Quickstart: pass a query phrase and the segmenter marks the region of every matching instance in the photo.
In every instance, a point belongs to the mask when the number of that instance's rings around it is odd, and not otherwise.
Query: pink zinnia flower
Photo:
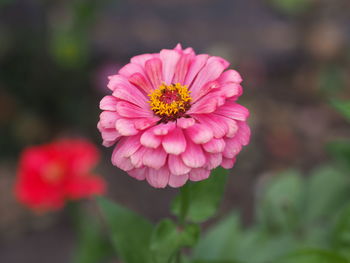
[[[153,187],[162,188],[166,186],[179,187],[185,184],[187,180],[198,181],[208,178],[211,170],[220,165],[227,169],[233,167],[236,155],[240,152],[242,146],[248,144],[250,136],[250,130],[246,122],[249,112],[246,108],[236,103],[237,98],[242,94],[241,77],[235,70],[225,70],[230,64],[222,58],[204,54],[196,55],[192,48],[182,49],[181,45],[177,45],[173,50],[164,49],[155,54],[144,54],[131,58],[131,62],[119,70],[118,74],[109,77],[110,81],[108,87],[113,91],[112,95],[104,97],[100,103],[101,113],[98,127],[103,137],[103,145],[108,147],[117,143],[112,155],[112,163],[138,180],[147,180]]]

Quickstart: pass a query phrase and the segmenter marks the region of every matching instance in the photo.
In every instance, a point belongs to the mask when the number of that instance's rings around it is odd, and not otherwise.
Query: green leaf
[[[270,262],[274,259],[281,256],[286,253],[294,250],[297,246],[296,240],[290,235],[278,235],[276,236],[270,235],[257,226],[255,226],[247,230],[243,230],[241,226],[238,214],[232,214],[210,228],[194,249],[193,254],[193,259],[213,261],[223,260],[237,262],[259,263]]]
[[[291,170],[269,178],[262,187],[258,196],[257,207],[257,212],[258,220],[270,231],[276,233],[283,231],[290,231],[295,229],[298,225],[303,207],[304,195],[304,188],[303,179],[297,171]]]
[[[340,172],[336,169],[330,166],[321,166],[313,171],[307,182],[306,204],[307,206],[304,213],[304,221],[308,223],[314,224],[314,222],[326,222],[333,218],[333,215],[341,208],[345,205],[348,200],[348,194],[350,190],[349,177]]]
[[[172,206],[172,212],[176,215],[180,217],[185,217],[185,220],[198,223],[203,222],[215,215],[218,208],[223,195],[224,190],[227,179],[228,171],[222,168],[217,168],[212,172],[211,176],[207,179],[199,182],[191,183],[185,185],[185,190],[180,193],[175,199]],[[184,206],[187,206],[184,212]]]
[[[220,221],[209,229],[206,233],[200,240],[196,246],[193,251],[193,257],[196,259],[200,259],[213,260],[224,259],[226,260],[234,258],[235,254],[234,248],[241,240],[242,232],[239,218],[239,214],[232,214]]]
[[[234,258],[241,262],[258,263],[269,263],[276,259],[284,254],[294,250],[298,248],[298,244],[295,238],[289,233],[285,233],[276,235],[272,235],[272,234],[260,229],[259,226],[257,226],[247,230],[242,236],[240,242],[236,245],[235,250],[235,256]]]
[[[168,262],[175,257],[176,252],[178,252],[181,248],[193,246],[197,242],[199,235],[199,226],[194,224],[187,225],[183,228],[178,227],[174,222],[169,219],[165,219],[158,224],[154,230],[151,241],[151,249],[154,261],[159,263]]]
[[[350,259],[350,205],[347,205],[342,211],[340,214],[333,230],[332,237],[332,244],[334,248],[341,252],[345,255]]]
[[[348,168],[350,168],[350,140],[348,140],[342,139],[344,140],[340,140],[334,141],[332,142],[327,145],[327,151],[338,161],[343,164]]]
[[[88,218],[81,218],[79,226],[78,247],[74,254],[73,263],[98,263],[106,259],[112,255],[113,251],[110,243],[108,239],[103,235],[101,230],[99,224],[93,220]]]
[[[97,201],[103,213],[111,232],[112,241],[115,248],[122,261],[126,263],[135,263],[146,262],[144,263],[152,262],[149,248],[152,231],[153,228],[151,223],[142,217],[127,209],[102,197],[96,197]]]
[[[332,99],[330,102],[333,107],[343,116],[349,121],[350,121],[350,101],[348,100],[344,100]]]
[[[283,257],[276,261],[273,262],[275,263],[349,263],[346,258],[343,257],[335,252],[324,250],[319,250],[313,249],[315,250],[306,250],[295,252],[286,256]]]

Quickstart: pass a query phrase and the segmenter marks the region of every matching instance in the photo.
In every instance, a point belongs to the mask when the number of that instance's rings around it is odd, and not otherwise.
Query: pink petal
[[[172,50],[164,49],[160,51],[160,58],[162,62],[163,67],[162,68],[163,78],[162,78],[164,82],[169,86],[172,82],[173,77],[175,72],[176,66],[181,56],[179,52],[175,50]]]
[[[246,121],[249,115],[249,111],[246,108],[239,104],[235,103],[227,103],[222,106],[218,108],[217,109],[215,112],[217,114],[222,115],[229,118],[236,119],[234,120]]]
[[[144,147],[140,147],[135,153],[130,156],[130,160],[132,164],[135,168],[139,168],[143,166],[143,158],[147,148]]]
[[[160,123],[160,124],[154,127],[153,131],[155,135],[165,135],[169,133],[169,132],[175,128],[175,123],[173,122],[169,122],[165,124],[164,123]]]
[[[218,80],[220,83],[224,83],[231,82],[239,84],[242,82],[242,78],[238,72],[234,70],[230,69],[222,73]]]
[[[120,75],[115,75],[110,81],[110,85],[116,86],[115,87],[113,92],[113,96],[122,100],[128,101],[142,108],[149,108],[149,104],[147,103],[147,99],[145,95],[137,88],[130,83],[126,78]]]
[[[148,174],[146,174],[146,178],[149,184],[154,187],[157,188],[162,188],[166,187],[169,181],[169,171],[167,168],[163,167],[159,169],[158,170],[150,168]]]
[[[236,160],[235,158],[227,159],[229,158],[223,158],[221,165],[223,168],[227,169],[231,169],[233,167]]]
[[[153,118],[153,113],[150,109],[146,108],[141,108],[135,105],[124,101],[121,101],[117,103],[116,109],[120,116],[130,118]]]
[[[182,84],[185,82],[185,78],[190,66],[191,62],[193,58],[193,55],[187,54],[183,54],[178,62],[176,66],[175,75],[174,73],[173,83],[178,83]]]
[[[190,180],[195,181],[199,181],[207,179],[210,175],[210,171],[203,168],[198,168],[196,169],[192,169],[190,173],[189,174]]]
[[[178,155],[184,152],[186,148],[186,140],[184,136],[183,132],[181,128],[176,128],[171,131],[163,138],[162,143],[164,149],[167,153],[172,154]]]
[[[237,134],[238,128],[237,122],[235,120],[221,116],[220,115],[221,120],[225,122],[227,127],[228,127],[228,130],[226,134],[226,137],[231,138],[235,136]]]
[[[138,135],[139,136],[134,136],[126,137],[122,138],[117,145],[114,150],[114,154],[119,156],[127,158],[134,154],[141,146],[140,141],[140,136]]]
[[[200,71],[203,68],[207,61],[209,57],[207,54],[200,54],[202,55],[197,55],[193,60],[188,70],[188,72],[185,79],[184,85],[190,86],[192,82]]]
[[[191,91],[192,103],[194,103],[201,98],[207,94],[211,91],[216,90],[218,90],[220,87],[219,83],[216,81],[211,81],[207,83],[197,92],[198,93],[193,95]],[[220,92],[219,94],[221,94]]]
[[[133,121],[129,119],[118,119],[116,122],[115,126],[117,130],[121,135],[126,136],[136,135],[139,131],[135,128]]]
[[[201,144],[205,143],[209,141],[213,138],[213,131],[206,125],[197,123],[192,126],[186,129],[185,131],[189,138],[190,136],[191,140],[197,144]]]
[[[189,177],[188,174],[180,175],[175,175],[171,174],[169,180],[169,186],[176,188],[183,186],[187,181]]]
[[[119,144],[114,148],[114,150],[112,154],[112,159],[111,157],[112,164],[125,171],[129,171],[133,169],[134,167],[131,162],[130,159],[125,156],[124,157],[125,149],[121,143],[117,143]],[[135,152],[137,150],[136,148]]]
[[[176,125],[184,129],[188,129],[186,128],[193,126],[195,124],[195,120],[192,118],[179,118],[178,120],[177,118]]]
[[[118,74],[119,74],[127,78],[128,78],[135,73],[140,73],[144,72],[144,70],[142,66],[138,64],[130,63],[128,64],[127,64],[119,70]]]
[[[208,142],[204,144],[203,143],[203,147],[206,152],[213,153],[218,153],[223,152],[225,147],[225,143],[224,139],[216,139],[214,138]]]
[[[194,117],[202,123],[205,123],[209,128],[212,132],[215,138],[219,138],[217,139],[224,137],[228,131],[228,128],[225,122],[220,119],[213,114],[199,114]]]
[[[190,88],[191,93],[191,97],[193,98],[194,102],[198,96],[200,96],[205,95],[201,93],[204,86],[209,82],[216,80],[226,68],[224,64],[222,63],[218,59],[214,59],[211,57],[208,61],[207,63],[201,70],[198,74],[196,78]]]
[[[181,51],[182,51],[182,45],[179,43],[175,46],[174,50]]]
[[[225,68],[229,67],[230,63],[228,61],[221,57],[217,56],[211,56],[208,60],[207,64],[208,62],[208,64],[214,61],[217,62],[221,63]]]
[[[100,108],[101,110],[114,111],[116,110],[116,105],[118,101],[115,97],[111,96],[105,96],[100,102]]]
[[[239,128],[235,137],[233,138],[238,138],[241,144],[244,146],[248,144],[250,140],[250,137],[251,133],[250,128],[246,122],[238,122],[238,124]]]
[[[192,169],[190,168],[184,164],[181,157],[176,155],[171,155],[170,153],[168,160],[168,165],[171,173],[175,175],[181,175],[186,174]]]
[[[218,95],[219,94],[214,94],[214,96],[205,96],[191,105],[191,108],[186,112],[189,114],[196,114],[211,113],[215,111],[219,105],[223,104],[225,100],[225,99]]]
[[[227,98],[232,98],[235,100],[237,100],[242,94],[243,93],[241,85],[234,83],[225,83],[227,84],[223,84],[220,88],[220,94],[222,94]]]
[[[116,112],[108,111],[103,111],[100,115],[100,127],[103,128],[107,129],[112,128],[114,129],[115,128],[115,124],[116,122],[120,117]]]
[[[153,88],[151,83],[150,82],[147,77],[140,73],[135,73],[129,77],[129,82],[133,84],[137,87],[141,88],[146,94],[149,94]]]
[[[185,152],[181,154],[182,159],[184,163],[188,166],[192,168],[196,168],[203,167],[206,161],[206,159],[202,149],[201,146],[194,143],[190,140],[187,140],[187,146]]]
[[[164,165],[166,161],[167,155],[161,146],[156,149],[149,148],[145,148],[147,149],[143,157],[143,163],[144,165],[155,169],[159,169],[164,166]]]
[[[206,154],[207,162],[206,168],[209,170],[211,170],[217,167],[221,164],[222,160],[222,154],[220,153],[214,153],[212,154]]]
[[[148,173],[148,168],[144,167],[140,168],[136,168],[132,170],[128,171],[128,174],[132,177],[138,180],[140,180],[140,181],[145,179],[146,175],[147,171]]]
[[[159,118],[157,117],[154,117],[150,118],[145,118],[137,119],[133,119],[134,123],[134,127],[139,130],[143,130],[155,124],[159,121]]]
[[[101,121],[99,121],[97,125],[98,130],[102,133],[103,133],[107,134],[106,135],[106,138],[103,138],[104,140],[113,140],[120,136],[122,136],[113,128],[105,128],[101,125]],[[108,134],[111,134],[110,139]],[[114,138],[114,134],[116,134],[116,135]],[[103,134],[102,134],[102,138],[103,136]],[[112,132],[114,133],[111,133]]]
[[[145,64],[145,70],[153,86],[153,89],[157,89],[162,83],[162,64],[161,60],[157,58],[155,58],[148,60]]]
[[[121,136],[115,129],[103,129],[99,128],[103,141],[102,145],[106,147],[109,147],[115,144],[116,140]]]
[[[242,145],[239,139],[240,138],[235,137],[232,139],[228,139],[224,142],[226,142],[226,144],[225,148],[223,152],[223,156],[226,158],[233,158],[241,151],[242,147]]]
[[[195,56],[196,55],[193,49],[194,48],[189,47],[183,50],[184,55],[185,54],[192,54],[190,55]]]
[[[154,134],[153,129],[154,128],[151,128],[147,130],[141,135],[141,137],[140,141],[143,146],[156,149],[161,143],[161,137],[158,136]]]
[[[131,58],[130,62],[134,64],[138,64],[142,66],[143,67],[144,67],[147,60],[154,58],[154,55],[152,54],[141,54],[143,55],[138,55]]]
[[[191,54],[193,57],[195,54],[195,53],[193,49],[191,48],[190,47],[183,50],[182,47],[182,46],[179,42],[174,49],[183,54]]]

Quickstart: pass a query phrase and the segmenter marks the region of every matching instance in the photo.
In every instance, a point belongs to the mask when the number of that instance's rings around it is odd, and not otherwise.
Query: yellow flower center
[[[185,112],[190,108],[190,102],[192,99],[189,94],[190,92],[185,85],[184,87],[179,83],[168,85],[163,83],[160,87],[156,89],[151,91],[148,95],[150,97],[150,101],[149,101],[151,108],[155,114],[162,118],[163,121],[172,121],[184,116]]]

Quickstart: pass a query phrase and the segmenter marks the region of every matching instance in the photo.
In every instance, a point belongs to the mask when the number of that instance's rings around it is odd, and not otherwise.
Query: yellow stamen
[[[151,93],[147,95],[151,98],[149,102],[152,109],[156,115],[163,117],[177,118],[180,115],[184,113],[188,110],[190,106],[190,102],[192,99],[189,94],[191,92],[187,90],[187,86],[183,86],[179,83],[168,85],[163,83],[160,87],[156,89],[151,91]]]

